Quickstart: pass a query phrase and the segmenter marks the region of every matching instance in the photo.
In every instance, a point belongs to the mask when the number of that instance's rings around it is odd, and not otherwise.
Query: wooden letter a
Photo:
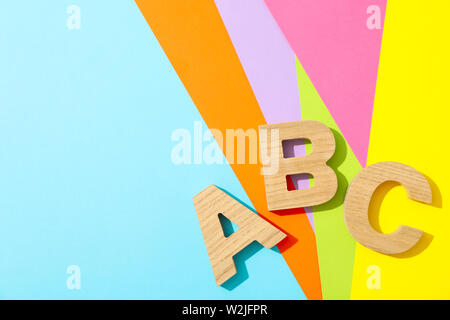
[[[237,273],[236,268],[233,260],[233,256],[242,250],[252,242],[257,241],[267,248],[271,248],[285,238],[285,234],[221,190],[211,185],[192,198],[193,200],[209,257],[217,285],[219,286]],[[218,214],[222,214],[237,225],[239,229],[228,237],[225,237],[219,218]]]

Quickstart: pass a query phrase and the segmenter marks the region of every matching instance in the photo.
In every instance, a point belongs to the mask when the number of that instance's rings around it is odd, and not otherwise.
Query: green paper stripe
[[[349,299],[350,297],[355,249],[355,241],[348,231],[344,223],[343,212],[343,203],[348,184],[361,169],[361,166],[318,93],[302,66],[296,57],[296,62],[302,114],[302,119],[320,121],[332,129],[336,140],[336,150],[334,156],[326,163],[336,171],[338,178],[338,192],[332,200],[322,205],[313,207],[313,212],[317,244],[323,299]]]

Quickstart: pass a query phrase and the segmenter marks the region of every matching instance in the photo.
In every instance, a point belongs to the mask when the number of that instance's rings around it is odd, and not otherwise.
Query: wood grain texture
[[[335,141],[332,131],[326,126],[320,122],[307,120],[259,126],[260,132],[260,137],[271,136],[271,130],[278,130],[278,140],[276,144],[268,138],[260,138],[260,150],[262,160],[267,155],[273,154],[278,155],[278,159],[279,167],[277,172],[264,173],[267,203],[270,211],[281,210],[319,205],[328,201],[334,196],[337,190],[337,178],[335,172],[325,163],[333,156],[335,149]],[[282,140],[309,139],[312,145],[312,153],[302,157],[284,158],[282,147]],[[312,174],[314,180],[314,186],[308,189],[288,191],[286,179],[287,175],[306,173]],[[263,164],[263,170],[269,167],[265,164]]]
[[[364,169],[355,177],[348,189],[344,205],[344,217],[348,230],[359,243],[372,250],[386,254],[398,254],[406,251],[413,247],[422,237],[423,231],[417,229],[402,225],[394,232],[389,234],[379,233],[371,226],[368,215],[370,202],[373,194],[379,185],[388,181],[393,181],[401,183],[407,191],[408,198],[427,203],[432,203],[432,194],[429,183],[423,175],[413,168],[403,164],[394,162],[379,162]]]
[[[217,285],[219,286],[236,274],[236,268],[232,257],[254,241],[257,241],[267,248],[272,248],[287,236],[285,234],[240,203],[215,186],[211,185],[192,198],[193,200],[209,257]],[[218,216],[219,212],[237,225],[239,229],[226,238]]]

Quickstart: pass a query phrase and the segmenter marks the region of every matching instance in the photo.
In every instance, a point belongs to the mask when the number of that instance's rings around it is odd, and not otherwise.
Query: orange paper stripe
[[[221,130],[241,128],[245,130],[252,128],[257,130],[258,126],[266,123],[252,90],[215,5],[213,0],[136,0],[137,4],[209,128],[213,128]],[[256,209],[262,216],[288,234],[288,239],[277,245],[308,299],[322,299],[315,236],[310,224],[303,210],[284,214],[277,214],[267,211],[264,182],[259,165],[232,164],[231,166]]]

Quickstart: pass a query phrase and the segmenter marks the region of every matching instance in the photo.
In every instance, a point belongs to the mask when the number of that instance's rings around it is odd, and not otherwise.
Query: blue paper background
[[[80,0],[72,1],[42,1],[5,1],[0,4],[0,132],[0,298],[45,299],[154,299],[305,299],[304,295],[280,254],[275,251],[253,246],[242,255],[252,255],[246,262],[248,278],[232,290],[216,287],[191,197],[210,184],[218,185],[246,203],[251,204],[229,165],[174,165],[169,157],[174,144],[170,139],[173,130],[181,127],[193,131],[193,122],[202,119],[147,24],[133,1]],[[73,4],[81,7],[81,30],[70,30],[66,27],[67,7]],[[81,290],[67,290],[68,265],[78,265],[81,269]]]

